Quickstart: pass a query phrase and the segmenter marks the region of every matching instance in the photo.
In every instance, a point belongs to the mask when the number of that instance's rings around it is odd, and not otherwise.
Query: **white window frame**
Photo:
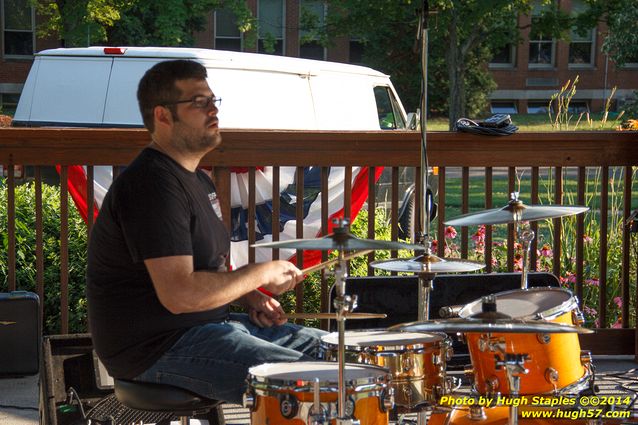
[[[532,58],[530,54],[532,44],[541,44],[550,43],[549,39],[532,39],[531,37],[533,29],[533,22],[534,18],[540,15],[542,11],[542,6],[540,2],[534,2],[531,18],[532,22],[530,28],[528,44],[528,69],[550,69],[555,67],[556,55],[556,39],[552,37],[551,40],[551,57],[549,63],[535,63],[531,61]]]
[[[301,21],[301,13],[304,6],[304,1],[316,3],[321,3],[323,7],[323,21],[324,23],[327,15],[327,3],[322,0],[299,0],[299,15],[298,20]],[[308,58],[301,55],[302,43],[301,39],[305,32],[305,31],[300,28],[298,38],[299,36],[299,57],[304,58]],[[327,49],[322,46],[323,53],[322,60],[327,60]],[[310,59],[316,59],[315,57]],[[316,41],[318,40],[313,40]]]
[[[488,65],[489,68],[494,69],[510,69],[515,68],[516,64],[516,59],[517,49],[515,43],[507,43],[509,44],[503,47],[509,48],[510,54],[510,62],[505,63],[491,62]]]
[[[35,10],[33,6],[29,6],[31,9],[31,30],[17,30],[9,29],[5,28],[5,23],[7,14],[5,11],[5,0],[0,0],[0,14],[1,18],[0,23],[2,34],[2,45],[1,47],[2,57],[9,59],[18,59],[33,58],[33,54],[23,55],[10,54],[6,54],[5,50],[6,36],[5,37],[6,32],[30,32],[31,34],[32,50],[34,54],[36,51],[36,45],[35,22]]]
[[[568,68],[592,68],[595,66],[596,58],[596,43],[597,27],[595,27],[590,29],[590,35],[589,39],[581,38],[577,33],[574,28],[571,31],[571,40],[569,44],[568,55]],[[579,63],[571,62],[571,49],[573,44],[585,44],[587,43],[591,43],[590,50],[590,63]],[[582,1],[572,0],[572,13],[585,11],[586,6]]]
[[[274,38],[277,40],[281,40],[282,44],[281,55],[285,57],[286,47],[286,0],[280,0],[282,5],[281,11],[282,21],[281,34],[281,38]],[[261,27],[261,0],[257,0],[257,18]],[[258,33],[257,48],[259,53],[267,53],[259,51],[259,43],[262,39],[261,35]],[[276,55],[278,53],[273,53]]]
[[[218,10],[214,10],[214,32],[213,36],[214,48],[217,49],[217,39],[235,40],[239,39],[240,43],[240,51],[244,51],[244,38],[242,33],[240,31],[239,37],[235,37],[223,36],[218,35],[218,28],[219,28],[217,19],[218,15]],[[236,25],[236,20],[235,23]]]

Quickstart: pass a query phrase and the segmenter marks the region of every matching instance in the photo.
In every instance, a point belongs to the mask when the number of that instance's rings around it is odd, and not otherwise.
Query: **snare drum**
[[[425,403],[432,404],[449,390],[445,373],[447,360],[451,357],[451,343],[444,333],[422,333],[394,332],[379,330],[345,331],[345,358],[347,362],[369,364],[384,367],[390,370],[392,377],[391,385],[394,389],[394,399],[396,405],[411,409]],[[321,337],[326,360],[338,362],[338,332]]]
[[[472,371],[467,373],[473,378],[475,389],[481,394],[510,393],[504,370],[496,370],[495,361],[496,345],[503,347],[506,353],[527,355],[528,359],[524,364],[529,374],[521,375],[520,384],[520,394],[566,394],[577,393],[589,386],[591,374],[591,357],[589,352],[581,352],[577,333],[551,334],[533,334],[495,333],[489,334],[465,333],[472,364]],[[543,287],[508,291],[495,294],[497,307],[497,311],[517,319],[550,321],[559,324],[582,325],[583,321],[576,298],[567,289]],[[460,317],[467,318],[481,311],[483,301],[477,300],[465,306],[459,313]]]
[[[251,425],[301,425],[314,423],[317,415],[325,419],[334,419],[338,417],[338,364],[327,362],[287,362],[262,364],[249,369],[247,393],[244,397],[244,406],[251,409]],[[358,420],[361,425],[387,425],[389,421],[388,410],[393,407],[391,390],[389,386],[390,376],[386,370],[375,366],[352,364],[346,364],[345,372],[346,390],[346,401],[345,412],[347,416]],[[313,408],[317,379],[319,392],[320,413]]]

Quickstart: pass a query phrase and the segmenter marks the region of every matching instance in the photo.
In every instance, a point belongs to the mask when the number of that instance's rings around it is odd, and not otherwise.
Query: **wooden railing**
[[[620,269],[618,284],[622,301],[620,329],[599,329],[595,337],[586,337],[583,344],[597,353],[616,354],[635,354],[636,338],[635,325],[631,318],[636,316],[637,309],[630,296],[636,292],[635,276],[630,275],[632,269],[631,236],[628,225],[621,228],[621,260],[608,259],[609,217],[621,223],[629,217],[638,200],[632,199],[633,167],[638,165],[638,134],[629,132],[556,132],[552,133],[520,133],[508,137],[492,138],[459,133],[429,133],[427,141],[429,164],[439,169],[437,180],[439,215],[433,234],[442,242],[445,231],[447,188],[451,181],[459,181],[461,188],[459,213],[470,212],[470,182],[480,179],[485,203],[480,208],[501,207],[501,195],[494,193],[495,174],[505,174],[509,193],[517,188],[517,173],[524,169],[531,189],[523,198],[533,205],[543,198],[540,193],[549,180],[554,204],[562,204],[566,191],[564,187],[567,173],[576,183],[575,204],[585,204],[587,200],[586,178],[594,169],[600,173],[600,193],[595,195],[595,213],[599,215],[600,235],[590,235],[599,240],[599,313],[603,327],[607,318],[609,270]],[[229,199],[230,181],[228,167],[249,167],[249,181],[254,182],[255,166],[273,166],[276,173],[281,166],[322,167],[322,183],[327,190],[327,167],[345,166],[347,177],[353,166],[386,167],[391,176],[390,219],[393,239],[398,235],[399,167],[412,167],[416,176],[420,175],[420,136],[413,132],[330,132],[225,130],[222,146],[204,158],[201,164],[213,167],[220,199]],[[68,216],[70,207],[65,178],[68,164],[87,165],[89,180],[96,165],[125,166],[150,140],[146,130],[136,129],[0,129],[0,162],[11,171],[17,164],[35,166],[36,192],[42,181],[41,167],[61,164],[60,249],[62,268],[60,274],[62,333],[68,332]],[[17,183],[10,171],[3,184],[7,186],[8,262],[7,284],[9,291],[21,287],[16,281],[15,199],[14,190]],[[585,284],[584,219],[581,214],[576,220],[574,268],[574,291],[581,300]],[[567,247],[561,245],[562,221],[555,218],[551,226],[552,271],[559,276]],[[42,226],[42,199],[39,191],[34,208],[36,214],[37,276],[38,292],[43,295]],[[623,178],[620,211],[609,209],[610,170],[620,170]],[[494,226],[487,226],[484,257],[488,272],[492,270]],[[514,270],[514,230],[510,224],[507,234],[507,270]],[[469,230],[464,228],[460,230],[459,252],[467,258],[471,246]],[[255,197],[252,193],[249,206],[249,241],[254,242]],[[368,238],[374,238],[374,208],[368,207]],[[538,244],[535,240],[532,247],[532,270],[536,265]],[[222,202],[222,214],[227,219],[230,215],[230,204]],[[327,285],[322,286],[322,307],[327,304]],[[438,255],[445,255],[445,243],[438,243]],[[345,196],[345,213],[349,216],[350,198]],[[371,176],[369,182],[370,193],[374,193],[375,181]],[[415,180],[417,196],[422,191],[419,178]],[[279,206],[274,197],[274,215],[279,215]],[[350,193],[350,179],[346,178],[345,193]],[[328,216],[324,211],[322,220],[325,230]],[[298,219],[297,234],[302,235],[302,225]],[[303,190],[303,181],[297,181],[298,191]],[[297,295],[303,299],[303,290],[300,286]],[[377,205],[373,195],[368,205]],[[538,233],[538,223],[532,223],[532,228]],[[249,259],[255,259],[251,248]],[[421,214],[417,204],[416,215]]]

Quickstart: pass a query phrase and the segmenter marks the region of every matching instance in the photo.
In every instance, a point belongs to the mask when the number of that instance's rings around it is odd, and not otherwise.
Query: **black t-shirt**
[[[145,259],[179,255],[193,255],[194,270],[223,271],[230,244],[228,233],[213,209],[215,191],[213,183],[202,171],[190,172],[161,152],[148,147],[116,178],[105,198],[90,238],[88,255],[87,288],[89,320],[94,346],[98,355],[111,375],[118,378],[133,378],[148,368],[190,327],[203,323],[224,321],[228,314],[228,306],[202,312],[175,315],[163,307],[159,301],[144,263]]]

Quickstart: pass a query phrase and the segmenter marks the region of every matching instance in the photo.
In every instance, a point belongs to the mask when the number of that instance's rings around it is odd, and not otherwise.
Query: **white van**
[[[405,128],[406,118],[405,112],[388,76],[367,67],[313,60],[258,54],[186,48],[126,47],[91,47],[46,50],[37,54],[21,95],[13,121],[13,126],[66,126],[139,127],[143,125],[135,97],[138,82],[145,71],[159,61],[170,59],[189,59],[201,62],[207,69],[211,88],[223,101],[219,114],[221,128],[334,130],[372,130]]]
[[[308,130],[355,130],[406,129],[406,117],[404,109],[388,76],[367,67],[269,55],[185,48],[125,47],[92,47],[46,50],[37,54],[21,95],[13,121],[13,126],[143,127],[136,97],[137,85],[144,72],[158,62],[170,59],[187,59],[199,61],[207,68],[209,85],[222,101],[218,115],[221,128]],[[233,226],[232,263],[237,266],[247,263],[247,173],[231,173],[231,202]],[[257,239],[267,241],[271,239],[271,222],[258,217],[270,217],[271,202],[264,194],[271,193],[272,170],[268,167],[256,172],[257,196]],[[320,229],[321,192],[319,185],[307,191],[318,194],[311,200],[305,200],[304,237],[316,237]],[[344,167],[332,167],[329,179],[329,217],[337,216],[343,207]],[[296,167],[283,167],[280,171],[281,203],[294,202],[295,194],[286,192],[295,182]],[[111,181],[111,167],[95,167],[95,202],[99,205]],[[357,166],[352,173],[352,199],[357,199],[356,193],[367,195],[367,180],[359,178],[366,170]],[[296,238],[296,224],[294,218],[281,218],[281,239]],[[304,168],[306,185],[319,184],[318,167]],[[267,260],[270,255],[269,250],[257,250],[257,261]],[[352,205],[353,219],[361,206]],[[282,258],[286,258],[287,251],[282,250]],[[88,212],[79,210],[85,217]],[[83,204],[76,201],[78,208]]]

